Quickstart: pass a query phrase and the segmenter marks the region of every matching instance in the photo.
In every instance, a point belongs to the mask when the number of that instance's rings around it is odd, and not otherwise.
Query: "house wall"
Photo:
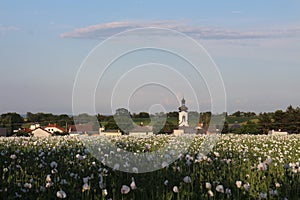
[[[99,135],[103,136],[101,135],[106,136],[121,136],[121,132],[101,132],[102,133]]]
[[[129,136],[141,137],[142,136],[149,136],[153,135],[153,132],[129,132]]]
[[[188,123],[188,113],[184,111],[180,111],[182,112],[179,112],[179,126],[189,126]]]
[[[28,129],[33,130],[40,127],[40,124],[34,124],[29,126],[31,127]]]
[[[271,135],[288,135],[288,133],[286,132],[277,131],[271,130],[273,131],[269,131],[268,134]]]
[[[184,130],[180,129],[181,130],[173,130],[173,132],[175,136],[179,136],[183,134],[184,134]]]
[[[40,129],[37,129],[32,131],[33,136],[38,137],[47,137],[51,136],[51,134],[44,130]]]

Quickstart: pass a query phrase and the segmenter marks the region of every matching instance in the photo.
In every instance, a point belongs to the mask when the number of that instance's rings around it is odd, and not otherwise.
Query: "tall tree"
[[[284,130],[286,126],[285,112],[281,110],[276,110],[273,117],[274,123],[273,121],[272,129],[279,130]]]
[[[222,134],[226,134],[229,133],[229,125],[227,121],[225,121],[223,127],[222,131],[221,132]]]
[[[115,130],[119,129],[119,128],[114,119],[115,118],[110,118],[106,125],[105,124],[105,128],[106,132],[108,130]]]
[[[262,134],[267,134],[270,129],[272,126],[272,120],[270,114],[266,113],[260,113],[259,116],[259,120],[258,124],[261,130]]]
[[[14,112],[15,113],[6,113],[1,115],[0,120],[0,126],[6,128],[7,130],[8,135],[12,135],[13,134],[13,130],[17,130],[17,129],[21,128],[22,124],[23,124],[24,120],[22,116]]]
[[[212,113],[211,115],[211,112],[206,112],[204,113],[200,113],[200,120],[199,120],[202,124],[203,122],[203,128],[206,130],[208,127],[210,123]]]
[[[114,119],[116,123],[123,133],[128,133],[134,126],[130,113],[127,109],[123,108],[119,108],[118,110],[117,108],[115,115],[114,114]]]

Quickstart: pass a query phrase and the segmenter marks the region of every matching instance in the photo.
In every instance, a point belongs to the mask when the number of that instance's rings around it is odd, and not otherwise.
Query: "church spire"
[[[188,109],[185,105],[185,99],[183,98],[181,102],[183,104],[179,107],[179,111],[187,111]]]
[[[185,105],[185,101],[184,96],[181,102],[182,102],[182,105]]]

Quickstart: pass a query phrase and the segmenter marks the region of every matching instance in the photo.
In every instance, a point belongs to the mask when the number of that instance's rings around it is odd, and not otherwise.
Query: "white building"
[[[141,137],[145,137],[153,135],[153,127],[151,126],[136,126],[131,130],[129,132],[129,136]]]
[[[277,131],[273,130],[269,131],[268,130],[268,135],[288,135],[288,132],[281,132],[281,130]]]
[[[181,102],[182,102],[182,104],[179,108],[179,127],[186,127],[190,126],[188,124],[188,111],[187,113],[188,108],[185,105],[185,99],[183,98]]]
[[[179,116],[178,123],[178,128],[177,130],[173,130],[173,134],[176,136],[179,136],[183,134],[196,134],[198,130],[197,127],[190,127],[188,121],[188,113],[187,111],[188,109],[185,104],[185,99],[183,98],[181,102],[181,106],[179,108],[179,113],[178,118]]]
[[[121,136],[122,134],[120,130],[105,130],[107,131],[103,131],[99,134],[102,136]]]
[[[35,129],[40,127],[40,124],[34,124],[30,125],[29,129],[31,130],[35,130]]]
[[[61,127],[55,124],[47,124],[49,125],[45,127],[45,130],[51,133],[57,132],[62,133],[66,131]]]
[[[176,136],[180,136],[184,134],[184,130],[182,129],[175,129],[174,131],[173,129],[173,134]]]

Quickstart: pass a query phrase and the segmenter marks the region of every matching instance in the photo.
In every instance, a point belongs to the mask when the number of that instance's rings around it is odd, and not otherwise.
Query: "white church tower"
[[[183,98],[181,102],[182,102],[181,108],[180,106],[179,109],[179,127],[186,127],[190,126],[188,124],[188,111],[187,113],[188,108],[185,105],[185,99]]]

